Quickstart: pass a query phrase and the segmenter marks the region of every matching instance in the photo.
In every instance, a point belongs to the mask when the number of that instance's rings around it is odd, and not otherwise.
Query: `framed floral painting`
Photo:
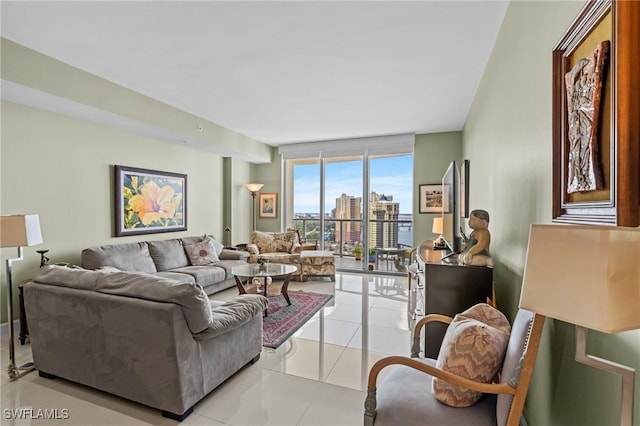
[[[183,231],[187,230],[187,175],[181,174],[115,165],[116,236],[123,236],[156,233]]]

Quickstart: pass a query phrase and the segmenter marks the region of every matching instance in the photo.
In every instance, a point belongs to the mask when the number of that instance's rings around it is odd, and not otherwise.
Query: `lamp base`
[[[33,362],[29,362],[19,367],[12,363],[10,363],[7,370],[10,381],[14,381],[18,379],[35,370],[35,366]]]
[[[587,329],[581,326],[576,326],[576,347],[575,360],[586,365],[606,371],[615,373],[621,375],[622,379],[621,425],[622,426],[632,426],[633,420],[633,403],[634,385],[635,369],[601,358],[586,353],[586,347]]]

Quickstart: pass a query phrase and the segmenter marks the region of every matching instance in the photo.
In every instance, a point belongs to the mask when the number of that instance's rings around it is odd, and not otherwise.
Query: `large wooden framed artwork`
[[[115,172],[116,236],[121,236],[168,232],[183,231],[187,230],[187,175],[115,165]]]
[[[640,222],[640,45],[640,1],[592,0],[587,3],[553,50],[553,222],[608,224],[619,226],[639,226]]]

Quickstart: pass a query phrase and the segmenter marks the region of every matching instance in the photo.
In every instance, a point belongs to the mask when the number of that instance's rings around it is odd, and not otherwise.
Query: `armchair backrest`
[[[498,426],[518,425],[526,397],[538,349],[545,317],[520,308],[517,314],[512,326],[510,339],[507,348],[500,376],[500,382],[507,383],[516,389],[516,395],[499,394],[497,398],[496,416]]]
[[[292,253],[295,248],[300,246],[297,240],[297,235],[295,231],[281,232],[271,232],[253,231],[251,235],[251,242],[257,246],[260,253],[283,252]]]

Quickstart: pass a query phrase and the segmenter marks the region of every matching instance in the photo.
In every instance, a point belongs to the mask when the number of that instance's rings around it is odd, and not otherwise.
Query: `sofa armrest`
[[[220,261],[221,260],[247,260],[250,256],[248,252],[244,251],[228,249],[224,248],[226,249],[223,249],[219,256]]]
[[[206,329],[200,333],[194,334],[194,338],[199,341],[208,340],[220,335],[231,331],[235,329],[249,321],[254,317],[262,314],[268,303],[268,299],[260,295],[249,294],[238,296],[220,305],[211,308],[213,319],[212,324]]]
[[[260,254],[260,251],[257,245],[252,243],[253,244],[248,244],[246,247],[247,252],[251,255],[255,255]]]

